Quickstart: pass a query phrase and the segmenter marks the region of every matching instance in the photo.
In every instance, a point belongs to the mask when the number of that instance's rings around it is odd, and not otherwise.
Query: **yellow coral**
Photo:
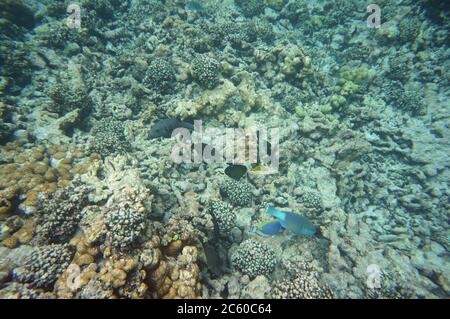
[[[11,204],[13,197],[24,196],[25,200],[21,205],[21,209],[35,209],[37,202],[37,198],[39,193],[44,191],[49,192],[55,192],[57,185],[64,186],[72,179],[73,174],[85,171],[90,162],[84,162],[83,168],[78,167],[75,171],[75,166],[78,165],[79,160],[75,161],[71,154],[76,153],[78,158],[82,152],[78,149],[68,151],[68,147],[64,145],[37,146],[24,150],[22,146],[16,142],[12,142],[0,147],[5,155],[4,160],[8,163],[0,164],[0,204],[0,218],[5,218],[6,214],[12,213],[13,207]],[[8,198],[5,197],[5,193],[14,194]],[[49,158],[56,160],[51,162]]]
[[[149,276],[150,286],[152,289],[153,297],[157,298],[172,299],[182,298],[189,299],[199,298],[201,292],[200,275],[199,268],[197,264],[198,252],[196,246],[184,246],[181,252],[176,259],[169,259],[161,261],[159,265]]]

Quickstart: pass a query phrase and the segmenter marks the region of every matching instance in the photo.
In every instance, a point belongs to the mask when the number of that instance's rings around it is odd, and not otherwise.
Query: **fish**
[[[174,130],[178,128],[185,128],[191,131],[195,130],[194,129],[194,125],[190,123],[176,119],[172,118],[166,118],[157,121],[152,127],[149,133],[149,138],[154,139],[162,137],[163,138],[170,138]]]
[[[248,171],[250,174],[259,175],[267,175],[276,173],[276,171],[274,171],[274,169],[269,166],[260,164],[255,164],[257,165],[253,165]]]
[[[256,227],[255,232],[257,234],[263,237],[274,236],[278,234],[282,229],[281,222],[277,219],[272,219],[274,220],[267,221],[263,223]]]
[[[225,169],[225,174],[229,177],[235,180],[240,180],[247,172],[247,167],[243,165],[235,164],[228,164],[228,165]]]
[[[282,227],[288,230],[298,236],[311,237],[315,235],[318,229],[305,217],[299,214],[291,212],[283,211],[279,210],[272,206],[268,206],[267,211],[269,215],[279,220]]]

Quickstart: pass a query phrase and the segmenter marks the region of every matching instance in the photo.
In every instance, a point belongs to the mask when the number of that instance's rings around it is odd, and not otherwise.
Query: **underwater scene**
[[[450,139],[450,1],[431,0],[0,0],[0,299],[442,299],[450,297],[450,232],[449,225]]]

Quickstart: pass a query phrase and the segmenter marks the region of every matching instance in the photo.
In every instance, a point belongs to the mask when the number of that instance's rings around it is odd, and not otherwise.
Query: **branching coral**
[[[56,297],[52,293],[46,292],[41,289],[37,289],[33,288],[28,284],[24,284],[13,282],[6,285],[7,286],[0,291],[0,298],[3,299],[52,299]]]
[[[126,139],[124,131],[125,128],[122,122],[115,120],[111,118],[107,118],[102,120],[93,128],[89,146],[92,151],[97,153],[103,156],[125,152],[129,146]]]
[[[249,204],[252,200],[252,196],[251,189],[250,185],[246,182],[236,181],[230,178],[228,178],[220,185],[221,191],[225,197],[229,200],[231,204],[238,206],[245,206]]]
[[[62,72],[58,75],[57,82],[52,85],[48,91],[48,94],[53,101],[53,111],[57,113],[61,116],[76,110],[80,112],[80,117],[84,117],[89,114],[92,108],[92,101],[88,93],[88,88],[83,78],[83,73],[82,68],[74,63],[69,63],[66,72]]]
[[[232,263],[234,267],[251,278],[254,278],[259,275],[269,276],[274,271],[277,261],[274,251],[266,245],[254,239],[247,239],[239,245],[238,249],[234,253],[231,258]]]
[[[307,192],[302,196],[302,200],[305,206],[309,208],[321,209],[322,207],[322,199],[319,193],[315,192]]]
[[[143,81],[144,85],[148,87],[153,89],[160,90],[163,92],[168,92],[172,88],[175,81],[175,72],[171,64],[167,60],[159,58],[155,58],[157,59],[152,60],[147,70],[145,77]]]
[[[31,287],[42,288],[50,288],[58,278],[65,270],[71,261],[72,253],[67,245],[49,245],[35,248],[31,254],[28,257],[23,267],[17,268],[13,271],[13,279],[18,282],[30,284]]]
[[[145,197],[145,193],[142,193],[132,188],[125,188],[120,194],[119,198],[112,197],[108,204],[106,205],[104,222],[107,232],[107,236],[113,245],[122,248],[128,247],[140,239],[143,235],[146,229],[147,225],[146,209],[142,202]]]
[[[424,115],[426,107],[423,100],[423,97],[420,91],[414,91],[410,89],[405,90],[405,88],[398,82],[393,82],[387,87],[386,94],[386,99],[393,107],[403,111],[412,113],[414,115]]]
[[[66,241],[75,231],[81,217],[80,214],[82,209],[87,203],[87,196],[89,189],[83,186],[76,187],[78,188],[70,187],[59,189],[54,193],[43,193],[39,195],[38,204],[38,212],[40,216],[40,221],[37,228],[38,240],[43,243],[58,243]]]
[[[249,26],[250,28],[249,32],[253,35],[255,36],[255,38],[269,43],[273,40],[274,36],[274,33],[272,24],[265,20],[260,19],[258,18],[254,18]]]
[[[233,209],[233,207],[225,202],[219,201],[212,201],[209,205],[209,210],[213,217],[218,228],[220,234],[225,237],[229,235],[231,230],[236,224],[236,215]]]
[[[202,86],[206,88],[211,89],[218,85],[219,66],[220,68],[219,62],[215,59],[206,54],[202,54],[195,57],[192,62],[191,72],[194,79]]]
[[[2,143],[9,139],[16,128],[16,124],[13,121],[13,107],[2,102],[0,102],[0,143]]]

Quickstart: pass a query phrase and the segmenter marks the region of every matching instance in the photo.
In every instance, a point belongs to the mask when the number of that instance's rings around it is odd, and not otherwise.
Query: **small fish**
[[[270,205],[267,209],[268,214],[275,218],[279,220],[282,227],[287,229],[296,235],[301,236],[310,237],[316,234],[317,229],[307,218],[301,215],[295,213],[283,211],[277,209],[271,206]]]
[[[240,180],[247,172],[247,167],[243,165],[235,164],[228,164],[228,165],[225,170],[225,174],[231,178],[232,178],[236,180]]]
[[[260,164],[255,164],[257,165],[254,165],[249,169],[249,173],[257,175],[267,175],[271,174],[276,173],[270,166],[268,166]]]
[[[149,134],[149,138],[153,139],[162,137],[165,138],[170,138],[174,130],[178,128],[185,128],[191,131],[195,129],[193,124],[176,119],[172,118],[167,118],[159,120],[155,123],[151,129]]]
[[[257,234],[263,237],[274,236],[278,234],[281,230],[282,229],[281,222],[277,219],[272,219],[274,220],[267,221],[263,223],[256,227],[255,232]]]

